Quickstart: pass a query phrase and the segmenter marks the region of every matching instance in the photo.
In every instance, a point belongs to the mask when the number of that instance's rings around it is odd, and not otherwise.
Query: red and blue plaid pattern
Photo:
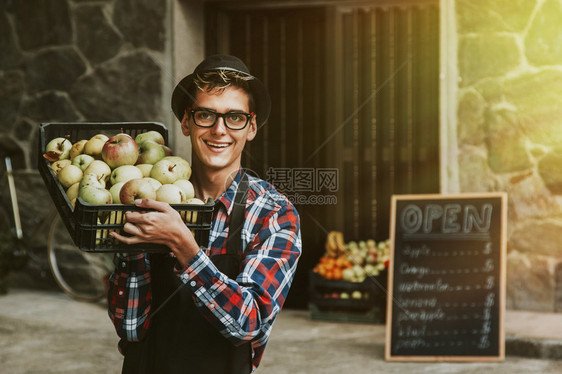
[[[260,179],[249,176],[249,190],[242,236],[243,248],[240,252],[242,260],[242,271],[234,281],[218,271],[210,259],[210,255],[226,253],[226,239],[235,194],[241,176],[239,172],[237,177],[216,203],[218,207],[211,229],[208,249],[200,251],[190,262],[186,268],[177,271],[177,275],[193,293],[195,303],[207,320],[228,339],[237,344],[250,341],[253,349],[253,366],[255,371],[260,362],[274,322],[284,303],[294,276],[302,248],[299,216],[292,204],[270,184]],[[149,326],[148,314],[151,310],[150,259],[145,253],[132,255],[115,254],[115,270],[109,281],[109,315],[121,340],[119,344],[121,353],[127,341],[137,341],[143,338]]]

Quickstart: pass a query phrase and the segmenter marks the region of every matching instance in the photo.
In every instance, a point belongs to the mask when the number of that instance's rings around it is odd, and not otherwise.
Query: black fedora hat
[[[256,107],[255,110],[257,117],[257,123],[260,127],[269,117],[271,106],[271,101],[269,93],[261,81],[250,74],[246,65],[238,58],[234,56],[217,54],[209,56],[202,61],[195,69],[193,73],[183,78],[177,85],[172,93],[171,104],[172,109],[176,117],[181,121],[184,115],[188,102],[193,102],[193,97],[190,101],[189,95],[190,89],[197,74],[217,70],[226,70],[238,72],[251,78],[248,82]]]

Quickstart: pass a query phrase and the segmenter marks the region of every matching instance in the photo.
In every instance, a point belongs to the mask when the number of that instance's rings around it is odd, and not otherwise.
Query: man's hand
[[[133,212],[126,212],[126,222],[124,225],[124,231],[133,236],[124,236],[112,231],[109,235],[126,244],[133,244],[146,242],[167,245],[174,253],[180,263],[184,266],[198,253],[199,247],[192,234],[183,221],[178,212],[167,203],[157,201],[148,199],[135,200],[135,205],[143,208],[152,209],[151,211]]]

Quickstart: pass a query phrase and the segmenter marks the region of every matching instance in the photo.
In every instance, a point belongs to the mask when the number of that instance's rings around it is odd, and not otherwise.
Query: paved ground
[[[279,317],[258,373],[288,374],[301,373],[305,374],[420,373],[442,374],[451,373],[473,374],[490,373],[518,374],[523,373],[562,373],[562,314],[548,314],[508,311],[506,316],[507,356],[505,363],[394,363],[383,361],[384,325],[311,321],[306,311],[284,310]],[[108,374],[120,372],[121,358],[116,348],[117,339],[103,303],[91,304],[73,301],[63,294],[54,292],[21,290],[12,290],[8,295],[0,297],[0,372],[5,374],[36,373],[99,373]],[[515,353],[531,356],[526,358],[512,355]]]

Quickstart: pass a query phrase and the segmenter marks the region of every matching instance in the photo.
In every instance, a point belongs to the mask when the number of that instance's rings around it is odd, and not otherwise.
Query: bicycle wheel
[[[56,282],[63,291],[71,297],[77,300],[91,302],[98,301],[106,295],[108,277],[113,267],[112,258],[112,254],[94,253],[83,252],[75,245],[62,220],[57,214],[50,227],[48,241],[48,252],[49,264],[53,275]]]

